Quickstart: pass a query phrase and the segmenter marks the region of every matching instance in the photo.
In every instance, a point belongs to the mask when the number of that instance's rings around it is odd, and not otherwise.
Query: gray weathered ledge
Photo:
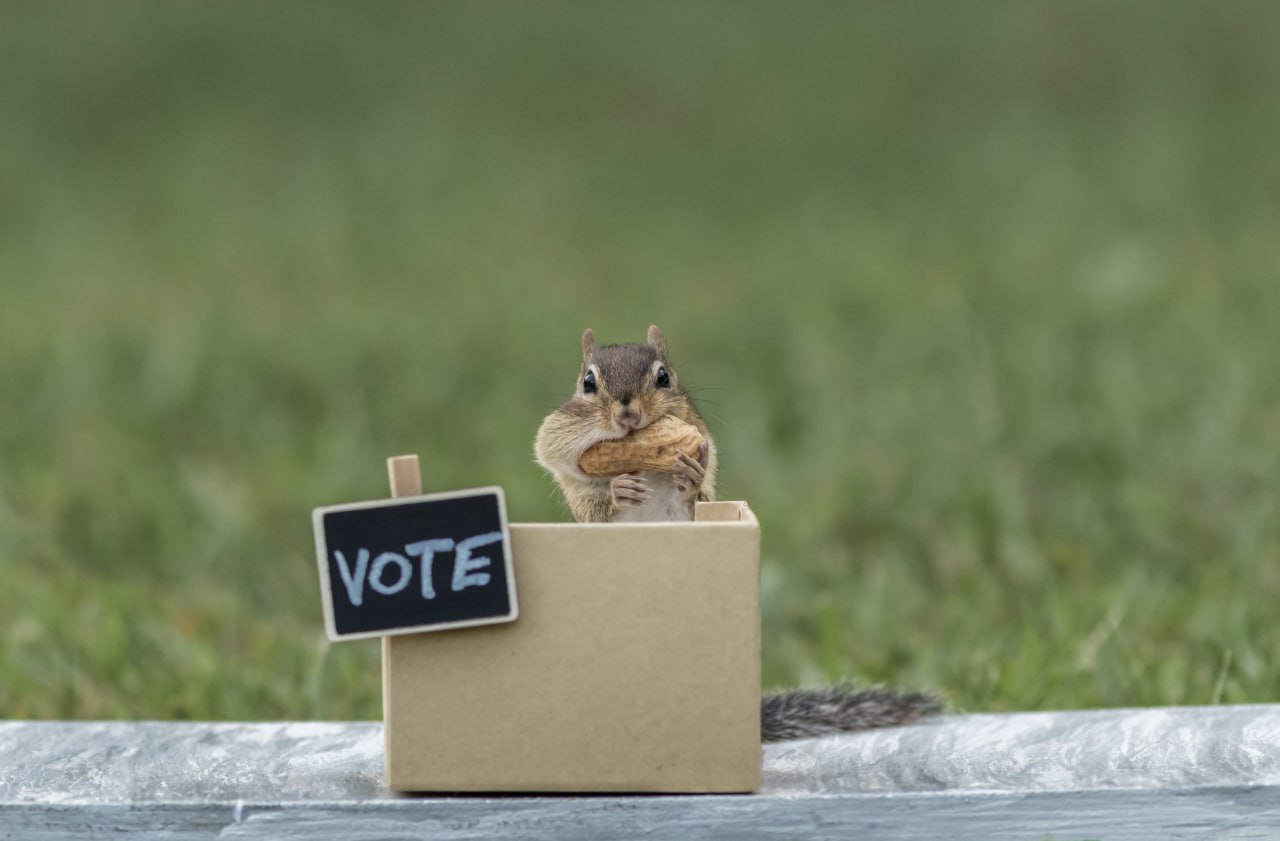
[[[1280,836],[1280,705],[953,716],[916,726],[766,746],[762,792],[747,796],[430,797],[397,795],[382,787],[382,726],[377,723],[146,723],[0,722],[0,838],[67,838],[129,832],[164,838],[390,838],[472,839],[494,837],[593,839],[626,838],[983,838],[1219,838]]]

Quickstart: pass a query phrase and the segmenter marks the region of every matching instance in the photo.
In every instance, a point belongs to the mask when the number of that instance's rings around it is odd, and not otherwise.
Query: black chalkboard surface
[[[313,518],[326,630],[330,639],[337,640],[446,629],[511,621],[518,615],[504,495],[500,487],[463,491],[330,506],[314,509]]]

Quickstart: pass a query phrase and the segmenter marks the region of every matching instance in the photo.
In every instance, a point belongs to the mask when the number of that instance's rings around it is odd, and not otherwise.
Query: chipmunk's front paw
[[[704,440],[700,446],[698,456],[696,460],[682,452],[677,454],[676,465],[678,469],[673,475],[674,484],[678,492],[686,498],[691,498],[698,493],[705,479],[706,471],[709,461],[709,443]]]
[[[640,505],[645,501],[648,495],[648,485],[645,479],[637,474],[622,474],[613,478],[610,485],[611,493],[616,504],[620,506],[625,503],[631,505]]]

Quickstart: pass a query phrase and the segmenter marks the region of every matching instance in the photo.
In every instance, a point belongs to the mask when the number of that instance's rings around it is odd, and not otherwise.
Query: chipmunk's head
[[[597,346],[593,331],[589,328],[585,330],[582,339],[583,358],[575,398],[598,408],[602,423],[609,425],[618,436],[643,427],[670,413],[687,399],[678,385],[676,374],[667,359],[666,340],[656,324],[648,328],[647,342]]]

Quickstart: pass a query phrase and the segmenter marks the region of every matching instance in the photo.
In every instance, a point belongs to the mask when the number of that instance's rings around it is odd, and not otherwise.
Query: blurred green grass
[[[749,499],[764,523],[764,672],[769,685],[851,678],[941,691],[961,710],[1277,701],[1280,585],[1280,329],[1279,8],[1255,3],[681,4],[9,4],[0,47],[0,715],[12,717],[362,718],[380,715],[376,644],[323,642],[308,517],[312,505],[385,496],[384,457],[419,451],[429,489],[504,484],[515,521],[565,518],[529,450],[539,419],[570,393],[583,326],[607,341],[638,340],[651,320],[665,327],[682,380],[693,385],[721,448],[721,497]]]

